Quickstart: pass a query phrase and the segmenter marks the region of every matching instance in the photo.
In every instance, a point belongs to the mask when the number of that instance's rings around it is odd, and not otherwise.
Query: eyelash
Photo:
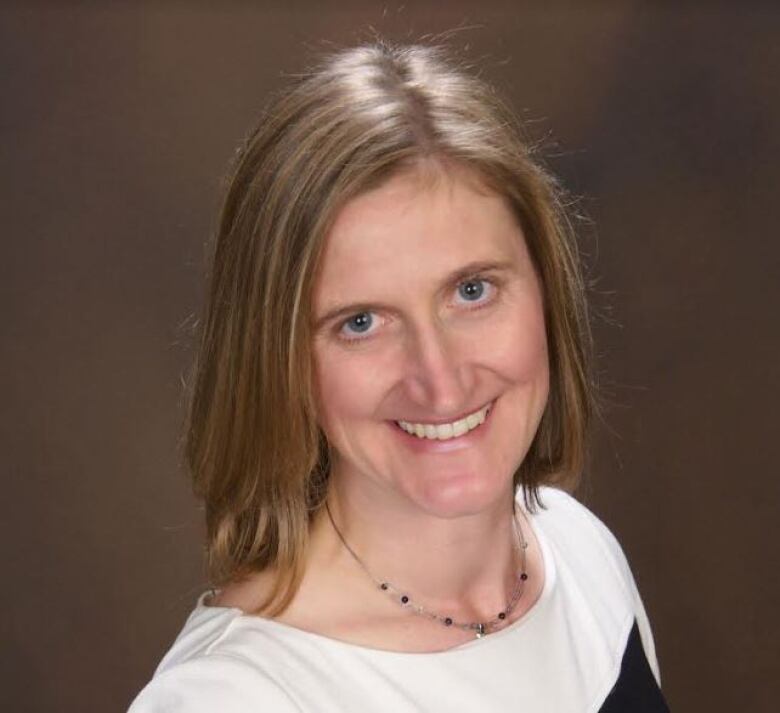
[[[467,308],[468,311],[473,311],[492,304],[496,297],[496,293],[499,287],[498,281],[492,278],[477,275],[459,282],[456,287],[456,291],[464,285],[471,283],[486,283],[493,290],[493,294],[486,300],[477,302],[471,302],[472,306]],[[338,338],[345,343],[350,344],[366,341],[372,338],[373,333],[363,336],[347,337],[343,336],[343,331],[347,324],[361,314],[373,314],[369,312],[366,313],[360,312],[344,320],[337,325],[336,330]]]

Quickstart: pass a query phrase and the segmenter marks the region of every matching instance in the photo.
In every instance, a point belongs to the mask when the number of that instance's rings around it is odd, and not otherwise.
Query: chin
[[[458,474],[444,475],[416,484],[410,497],[421,509],[432,515],[446,519],[476,514],[495,507],[503,500],[509,497],[512,487],[511,476],[499,482],[482,474],[467,472]]]

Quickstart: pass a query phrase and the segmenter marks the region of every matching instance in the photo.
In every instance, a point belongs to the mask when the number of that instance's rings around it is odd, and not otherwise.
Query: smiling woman
[[[516,121],[490,88],[435,48],[374,45],[337,52],[275,99],[238,154],[222,211],[188,421],[187,456],[197,493],[205,501],[212,590],[201,595],[179,637],[131,708],[133,713],[153,711],[566,711],[665,710],[650,625],[621,547],[602,523],[561,488],[574,484],[583,466],[589,420],[594,409],[588,316],[576,245],[565,214],[563,192],[535,159]]]
[[[348,202],[338,213],[328,234],[313,295],[313,314],[328,314],[331,303],[354,300],[353,317],[323,320],[312,341],[320,425],[332,450],[331,486],[340,499],[360,502],[361,516],[384,531],[413,507],[417,517],[453,518],[508,506],[512,471],[528,452],[548,399],[548,361],[541,287],[518,222],[503,197],[478,186],[475,176],[429,158]],[[483,425],[470,431],[466,417],[481,418]],[[410,438],[397,426],[401,422],[415,434]]]

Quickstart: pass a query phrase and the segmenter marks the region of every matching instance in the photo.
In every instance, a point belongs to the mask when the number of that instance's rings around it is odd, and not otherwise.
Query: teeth
[[[418,437],[433,440],[446,440],[460,436],[475,428],[483,423],[490,408],[490,404],[478,411],[452,423],[435,425],[431,424],[413,423],[402,421],[397,421],[398,425],[407,432]]]

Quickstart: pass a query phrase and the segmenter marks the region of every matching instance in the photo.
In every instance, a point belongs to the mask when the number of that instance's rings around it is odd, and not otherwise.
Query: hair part
[[[312,378],[311,329],[311,290],[327,233],[341,207],[352,198],[379,185],[397,173],[421,165],[464,168],[490,190],[504,197],[520,224],[542,285],[550,365],[550,393],[542,419],[526,456],[513,476],[531,510],[538,504],[540,484],[574,485],[585,462],[587,429],[597,401],[591,368],[592,341],[576,240],[565,208],[565,192],[539,162],[520,124],[487,83],[459,67],[440,46],[391,46],[380,42],[334,53],[275,99],[238,152],[228,180],[215,243],[208,296],[193,373],[185,435],[185,456],[196,494],[205,501],[208,574],[217,587],[266,569],[276,573],[274,587],[257,609],[275,617],[287,607],[301,582],[310,522],[326,497],[330,463],[327,440],[318,425]]]

